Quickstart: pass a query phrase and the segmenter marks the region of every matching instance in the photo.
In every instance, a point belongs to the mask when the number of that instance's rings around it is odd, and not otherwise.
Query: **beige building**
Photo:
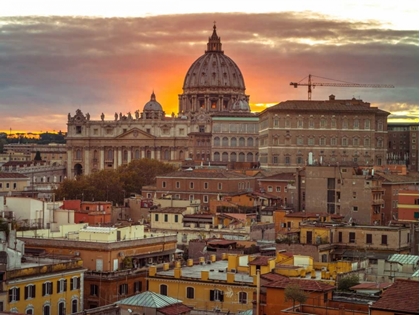
[[[195,163],[216,163],[224,165],[236,162],[250,163],[254,166],[258,160],[258,117],[249,111],[249,95],[245,95],[245,83],[240,69],[231,58],[224,54],[221,41],[214,26],[212,35],[209,39],[205,53],[195,61],[187,71],[182,89],[183,93],[179,95],[179,103],[178,114],[166,115],[154,92],[141,110],[136,108],[126,114],[116,112],[113,117],[106,117],[102,114],[100,119],[91,119],[90,115],[78,109],[74,115],[68,114],[67,147],[67,175],[70,179],[79,174],[87,174],[104,169],[114,169],[135,159],[151,158],[180,165],[185,159],[194,160]]]
[[[259,152],[261,168],[292,169],[306,165],[323,164],[350,163],[358,165],[383,165],[386,161],[387,127],[387,117],[389,113],[381,110],[361,100],[352,99],[348,100],[338,100],[333,94],[327,101],[310,101],[294,100],[282,102],[265,110],[259,114],[260,123],[259,140]]]
[[[305,196],[306,210],[312,212],[327,212],[331,214],[338,214],[344,216],[344,220],[354,222],[360,224],[384,224],[385,220],[384,207],[384,189],[382,186],[382,178],[374,175],[374,170],[368,167],[364,168],[344,166],[339,164],[334,166],[307,166],[305,172]]]
[[[0,172],[0,196],[7,196],[20,195],[30,184],[30,178],[22,174],[14,172]]]

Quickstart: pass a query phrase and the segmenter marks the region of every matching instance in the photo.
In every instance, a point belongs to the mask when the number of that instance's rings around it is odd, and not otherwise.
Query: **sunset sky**
[[[338,88],[316,87],[312,94],[312,100],[325,99],[332,93],[337,99],[360,98],[391,113],[391,120],[418,121],[419,89],[418,2],[410,0],[391,1],[224,1],[214,0],[209,2],[197,1],[85,1],[2,0],[0,6],[0,131],[25,132],[66,131],[67,113],[74,114],[77,109],[90,113],[92,119],[99,119],[102,112],[111,120],[115,112],[128,113],[143,108],[153,90],[167,114],[176,113],[185,75],[191,64],[203,54],[215,20],[225,54],[234,60],[242,72],[253,111],[259,111],[270,105],[293,99],[307,99],[307,89],[303,87],[292,88],[290,82],[306,82],[308,74],[315,75],[314,82],[336,82],[327,79],[357,83],[394,85],[395,88],[380,89],[368,88]]]

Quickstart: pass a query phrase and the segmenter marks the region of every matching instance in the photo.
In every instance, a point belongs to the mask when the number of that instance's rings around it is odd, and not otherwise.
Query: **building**
[[[373,224],[385,225],[384,204],[384,188],[382,188],[382,183],[381,178],[375,176],[373,168],[349,167],[338,163],[331,165],[323,165],[307,166],[305,172],[305,194],[306,210],[312,212],[327,212],[333,214],[338,214],[344,216],[346,220],[368,225]]]
[[[361,100],[336,100],[334,95],[331,95],[328,101],[310,101],[294,100],[282,102],[259,113],[260,124],[259,139],[259,154],[261,167],[265,168],[286,169],[294,169],[305,165],[347,163],[358,165],[383,165],[386,161],[387,125],[387,117],[389,113],[381,110]]]
[[[387,160],[387,164],[394,165],[404,165],[411,171],[418,172],[419,170],[418,166],[419,162],[418,148],[419,134],[418,129],[419,123],[388,123],[388,137]]]
[[[20,195],[30,184],[30,178],[22,174],[14,172],[4,172],[0,171],[0,196],[7,196]]]
[[[17,143],[4,144],[4,150],[6,154],[16,155],[21,154],[30,158],[26,159],[33,161],[38,151],[41,156],[42,160],[48,162],[52,165],[66,165],[67,153],[66,144],[62,143],[39,144],[33,143],[25,144]]]
[[[232,193],[252,191],[255,189],[256,179],[253,177],[233,171],[218,169],[212,169],[204,168],[202,169],[195,169],[191,170],[177,171],[164,175],[156,176],[156,186],[144,186],[142,189],[142,194],[144,198],[162,197],[170,195],[173,199],[190,200],[199,200],[202,210],[209,210],[209,204],[211,199],[221,199],[221,196]]]
[[[163,234],[144,232],[144,225],[133,225],[119,228],[115,227],[91,227],[86,224],[76,224],[74,225],[62,225],[58,231],[44,230],[37,230],[18,232],[18,237],[25,242],[26,248],[34,251],[45,252],[54,255],[65,255],[73,257],[80,257],[83,261],[83,266],[88,269],[85,274],[85,280],[83,289],[85,308],[93,308],[109,304],[143,291],[146,287],[146,265],[157,264],[173,261],[176,248],[176,234]]]
[[[2,223],[0,229],[0,311],[8,311],[13,313],[36,314],[53,314],[64,315],[68,312],[75,313],[80,312],[84,310],[82,291],[85,269],[80,258],[70,259],[61,257],[41,256],[36,257],[25,254],[25,244],[16,238],[16,231],[11,228],[11,224],[6,224]]]
[[[390,287],[381,295],[380,299],[372,304],[369,309],[369,314],[374,315],[408,314],[419,314],[419,282],[411,280],[396,280],[396,282]]]
[[[92,201],[70,200],[63,200],[62,204],[62,208],[66,210],[74,210],[74,223],[87,223],[92,226],[102,225],[111,223],[112,202],[104,201]]]
[[[109,119],[102,114],[100,119],[92,121],[89,114],[77,109],[75,115],[68,114],[67,145],[67,175],[70,179],[79,174],[89,174],[96,170],[116,168],[133,160],[146,157],[180,165],[186,158],[197,163],[215,163],[219,165],[233,165],[237,162],[250,166],[256,166],[258,161],[258,116],[250,112],[249,95],[245,95],[245,81],[239,68],[231,58],[226,55],[222,49],[222,44],[214,25],[212,34],[208,40],[206,53],[192,63],[186,74],[182,88],[184,92],[178,96],[179,102],[178,113],[166,114],[155,93],[151,94],[150,100],[146,102],[142,110],[135,108],[127,114],[117,113]]]
[[[406,191],[398,191],[398,196],[397,217],[399,221],[418,222],[419,218],[419,190],[408,190]]]

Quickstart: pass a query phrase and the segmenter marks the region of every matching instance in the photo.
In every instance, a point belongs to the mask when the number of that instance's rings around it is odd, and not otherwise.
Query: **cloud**
[[[317,82],[325,82],[326,78],[358,83],[393,84],[395,89],[339,88],[317,87],[313,92],[313,99],[326,99],[330,93],[340,98],[359,97],[386,110],[397,111],[398,104],[406,104],[408,112],[418,110],[418,59],[418,31],[399,31],[385,29],[377,20],[360,23],[330,19],[325,16],[308,12],[297,13],[286,12],[265,14],[243,14],[239,13],[170,15],[136,18],[41,17],[0,17],[0,101],[0,129],[65,130],[67,113],[80,108],[85,112],[90,112],[93,119],[98,119],[101,112],[111,116],[115,112],[141,110],[154,89],[158,100],[167,112],[177,112],[178,94],[181,94],[184,77],[190,65],[203,54],[215,20],[225,53],[237,63],[243,73],[251,103],[276,103],[290,99],[307,99],[306,87],[293,88],[288,83],[303,79],[309,74],[320,76]]]

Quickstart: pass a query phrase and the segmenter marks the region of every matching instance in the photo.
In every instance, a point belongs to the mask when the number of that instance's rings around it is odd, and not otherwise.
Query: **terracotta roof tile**
[[[185,305],[180,303],[181,304],[175,304],[164,307],[158,309],[158,312],[163,314],[166,315],[176,315],[181,314],[188,313],[193,309],[190,307]]]
[[[403,312],[409,314],[419,314],[419,282],[411,280],[403,280],[397,279],[381,296],[371,307],[371,309],[375,309],[386,310],[394,312]]]
[[[361,283],[357,285],[350,287],[351,290],[381,290],[387,288],[393,284],[391,283],[380,283],[371,282],[367,283]]]
[[[285,278],[265,284],[264,286],[266,287],[273,288],[285,289],[288,285],[293,284],[297,284],[302,290],[307,291],[313,291],[322,292],[329,291],[335,289],[335,286],[319,281],[314,280],[298,279],[291,278],[285,277]]]
[[[268,261],[271,259],[274,259],[274,257],[264,256],[258,256],[253,260],[248,263],[248,265],[256,265],[260,266],[264,265],[268,265]]]
[[[268,274],[263,274],[260,276],[262,280],[263,279],[271,281],[275,281],[280,280],[285,278],[289,278],[287,277],[279,274],[273,273],[266,273]]]

